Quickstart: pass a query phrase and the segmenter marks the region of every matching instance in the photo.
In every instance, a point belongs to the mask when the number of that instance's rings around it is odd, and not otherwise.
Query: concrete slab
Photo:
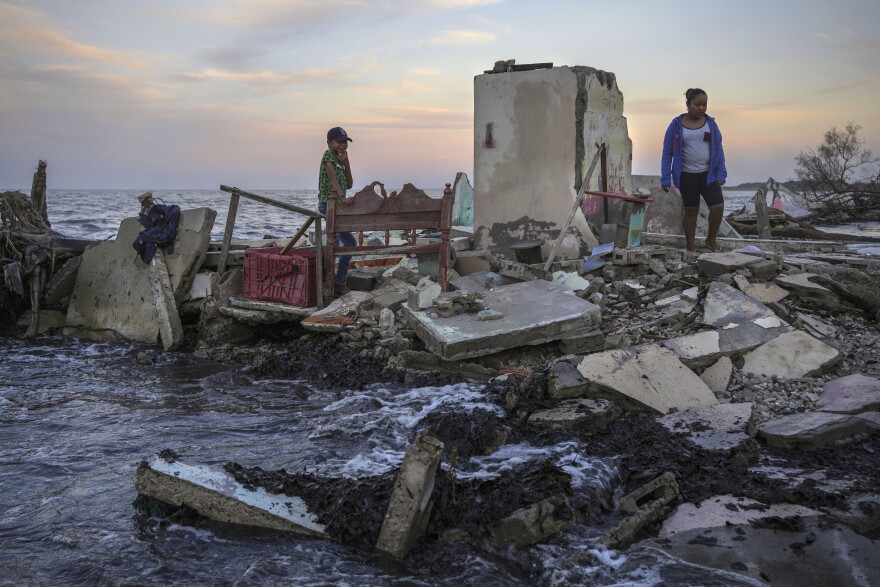
[[[835,443],[839,441],[864,436],[872,432],[872,429],[865,420],[856,415],[838,414],[827,412],[806,412],[790,415],[766,422],[758,427],[758,435],[766,440],[768,445],[784,448],[797,448],[809,450]]]
[[[733,364],[729,357],[723,356],[712,365],[704,370],[700,377],[713,392],[718,393],[726,391],[732,375],[733,368]]]
[[[164,250],[158,249],[149,265],[150,283],[158,322],[160,342],[166,351],[178,348],[183,343],[183,330],[176,304],[166,262],[166,255]]]
[[[548,393],[551,398],[562,399],[581,397],[587,394],[591,389],[591,383],[582,376],[577,367],[584,358],[580,356],[565,356],[551,363],[548,375]]]
[[[649,345],[644,347],[612,350],[587,356],[576,367],[582,377],[592,384],[593,390],[612,400],[662,414],[693,407],[714,405],[718,403],[713,393],[699,377],[681,363],[672,351],[656,345]]]
[[[745,403],[731,403],[695,408],[691,408],[662,417],[658,421],[670,431],[688,434],[690,441],[705,450],[727,454],[738,450],[751,441],[753,405],[750,401]]]
[[[822,411],[846,414],[855,414],[870,411],[880,411],[880,379],[866,376],[862,374],[854,374],[826,382],[820,395],[819,402]]]
[[[710,276],[718,276],[727,273],[732,273],[740,269],[746,268],[750,265],[761,261],[761,259],[753,256],[734,252],[721,252],[719,253],[704,253],[699,256],[697,260],[697,264],[700,272]]]
[[[696,504],[691,502],[680,504],[664,522],[658,534],[659,537],[667,537],[690,530],[723,527],[729,525],[748,524],[752,521],[774,517],[781,518],[816,516],[822,515],[820,511],[794,504],[765,504],[746,497],[726,495],[715,495]]]
[[[834,337],[837,333],[838,329],[833,325],[813,315],[803,312],[794,312],[793,315],[797,321],[796,324],[804,330],[819,339],[830,338]]]
[[[267,493],[262,487],[252,491],[244,487],[230,474],[219,466],[194,466],[177,461],[169,463],[155,454],[151,459],[140,462],[136,475],[136,487],[139,493],[165,503],[177,506],[185,505],[203,516],[217,521],[282,530],[318,537],[327,538],[325,528],[300,498]]]
[[[452,289],[461,291],[465,293],[481,292],[495,288],[522,282],[523,280],[514,278],[489,271],[477,271],[466,276],[450,281]]]
[[[559,340],[559,347],[562,352],[568,354],[586,354],[599,351],[604,350],[605,336],[601,329],[592,327],[586,330],[574,333]]]
[[[729,572],[734,569],[744,579],[742,584],[769,585],[776,587],[826,586],[849,587],[872,585],[871,577],[880,577],[880,548],[877,543],[845,527],[831,527],[812,517],[806,517],[796,531],[785,527],[755,527],[748,524],[732,525],[705,529],[699,528],[639,543],[639,548],[651,549],[656,548],[689,563]],[[734,584],[732,580],[723,584]]]
[[[761,303],[766,304],[778,302],[790,295],[788,291],[780,287],[772,282],[751,284],[748,279],[740,275],[736,275],[733,279],[740,291]]]
[[[405,557],[416,541],[425,531],[432,512],[431,497],[434,488],[436,473],[445,445],[437,438],[429,434],[423,434],[416,438],[404,457],[383,522],[376,548],[401,559]]]
[[[178,305],[183,302],[195,276],[200,270],[210,244],[210,236],[216,216],[216,212],[209,208],[199,208],[182,211],[177,233],[174,244],[174,253],[167,256],[168,271],[175,298]]]
[[[776,314],[764,304],[725,283],[715,281],[711,284],[704,301],[704,315],[702,323],[722,328],[754,321],[763,318],[772,318],[778,320]]]
[[[841,360],[840,351],[801,331],[793,331],[784,333],[747,354],[744,358],[743,372],[766,376],[776,376],[788,378],[800,378],[820,374]]]
[[[725,328],[712,331],[705,331],[666,340],[660,344],[673,351],[684,364],[693,369],[704,368],[715,363],[720,357],[738,355],[749,351],[774,339],[781,334],[793,330],[774,317],[770,319],[759,319],[754,322],[747,322],[731,328]]]
[[[142,262],[132,246],[140,226],[137,218],[126,218],[121,223],[116,240],[102,242],[84,252],[67,314],[65,334],[89,339],[110,340],[119,336],[132,341],[156,344],[159,337],[159,317],[152,293],[149,267]],[[180,304],[207,250],[215,211],[205,208],[182,211],[180,228],[175,243],[175,253],[166,256],[168,275],[175,302]],[[208,227],[203,234],[196,233],[192,226]]]
[[[622,410],[609,400],[599,399],[571,399],[562,401],[554,407],[547,409],[537,410],[529,416],[528,423],[533,426],[549,429],[564,430],[587,433],[605,430],[607,426],[620,417]]]
[[[301,325],[307,330],[318,332],[341,332],[345,326],[350,326],[355,324],[354,316],[360,303],[370,298],[372,292],[351,291],[343,296],[334,300],[324,308],[315,312],[310,316],[302,320]]]
[[[837,295],[830,290],[809,280],[815,273],[803,273],[791,275],[779,276],[774,280],[778,285],[791,292],[795,295],[811,303],[823,308],[830,309],[837,308],[840,304]]]
[[[488,529],[493,543],[497,547],[503,547],[511,545],[526,546],[540,542],[561,531],[580,520],[580,513],[571,504],[567,496],[560,495],[545,499],[530,506],[516,511]]]
[[[601,311],[599,307],[574,295],[570,288],[543,280],[535,280],[511,285],[491,290],[484,294],[483,301],[486,308],[500,312],[504,317],[498,320],[478,320],[475,314],[459,314],[449,318],[433,317],[430,311],[416,312],[405,306],[402,309],[406,321],[429,350],[448,361],[485,355],[515,347],[540,344],[563,338],[575,331],[598,325],[601,320]]]

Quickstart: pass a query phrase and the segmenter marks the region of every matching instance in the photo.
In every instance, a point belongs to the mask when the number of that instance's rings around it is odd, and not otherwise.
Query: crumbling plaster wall
[[[524,240],[543,240],[542,252],[546,257],[572,207],[584,173],[597,149],[596,142],[607,144],[608,191],[630,193],[632,145],[623,113],[623,95],[617,88],[614,74],[582,66],[572,67],[564,66],[538,70],[484,74],[475,77],[474,138],[474,217],[475,233],[481,245],[513,258],[512,244]],[[571,257],[582,256],[597,242],[583,214],[577,213],[572,223],[561,254]],[[599,165],[589,181],[591,189],[598,189]]]

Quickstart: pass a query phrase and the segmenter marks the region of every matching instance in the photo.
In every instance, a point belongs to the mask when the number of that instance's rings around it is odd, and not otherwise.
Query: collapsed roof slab
[[[407,306],[401,307],[407,322],[430,351],[446,360],[455,360],[486,355],[516,347],[541,344],[562,338],[581,329],[598,325],[601,320],[601,308],[574,295],[571,289],[564,285],[542,280],[534,280],[496,288],[485,293],[483,300],[485,307],[501,313],[503,318],[495,320],[479,320],[476,314],[460,314],[447,318],[440,317],[430,310],[416,312]]]
[[[591,396],[600,396],[643,410],[664,414],[689,408],[716,405],[718,401],[714,394],[696,374],[684,365],[672,351],[657,345],[646,345],[642,347],[611,350],[586,356],[577,366],[578,373],[592,386]]]
[[[222,522],[269,528],[317,537],[327,538],[326,528],[308,508],[300,497],[268,493],[262,488],[246,488],[221,466],[197,466],[175,461],[169,462],[157,455],[139,463],[136,475],[136,488],[140,494],[175,506],[186,505],[205,517]]]

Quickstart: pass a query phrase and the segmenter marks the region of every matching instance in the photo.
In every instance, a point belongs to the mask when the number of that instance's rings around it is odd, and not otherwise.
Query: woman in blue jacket
[[[724,202],[721,187],[726,181],[727,175],[721,134],[714,119],[706,114],[707,93],[700,88],[691,88],[685,93],[687,112],[673,119],[665,134],[661,166],[661,186],[667,193],[673,183],[681,194],[684,210],[684,231],[688,250],[695,251],[695,236],[701,195],[709,207],[709,225],[705,245],[713,251],[720,251],[717,237],[724,210]]]

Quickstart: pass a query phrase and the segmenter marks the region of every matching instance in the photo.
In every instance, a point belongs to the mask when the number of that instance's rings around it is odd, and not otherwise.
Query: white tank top
[[[682,171],[689,173],[701,173],[709,170],[710,153],[709,130],[707,119],[699,129],[689,129],[683,126]]]

